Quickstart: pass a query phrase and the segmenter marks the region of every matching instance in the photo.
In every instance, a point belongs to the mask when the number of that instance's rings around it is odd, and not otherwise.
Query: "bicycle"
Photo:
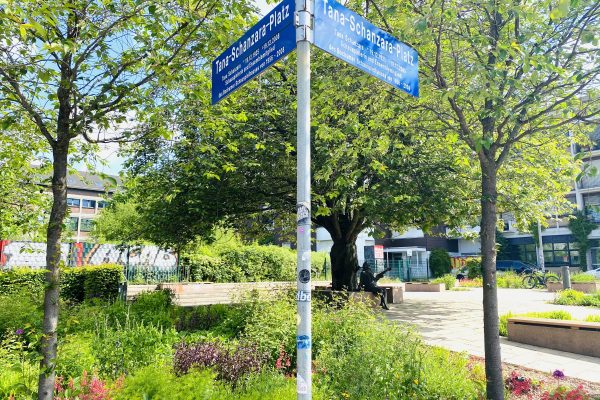
[[[540,286],[543,287],[547,287],[547,283],[559,283],[559,279],[555,274],[550,274],[546,271],[532,270],[534,271],[529,271],[527,275],[523,279],[523,284],[525,288],[530,289]]]

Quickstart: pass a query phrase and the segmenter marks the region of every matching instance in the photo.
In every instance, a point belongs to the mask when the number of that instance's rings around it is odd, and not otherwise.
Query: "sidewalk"
[[[391,310],[385,313],[393,321],[406,322],[416,325],[426,343],[478,356],[484,357],[482,295],[482,289],[475,289],[471,291],[449,291],[438,293],[404,293],[404,303],[391,305]],[[600,358],[591,357],[512,342],[501,337],[502,358],[503,362],[523,366],[545,372],[551,372],[557,369],[563,370],[566,375],[593,382],[600,383]],[[592,314],[600,315],[600,309],[588,307],[560,306],[545,303],[555,297],[552,293],[535,290],[513,289],[498,289],[500,315],[510,312],[521,313],[537,311],[564,310],[570,312],[578,320]]]

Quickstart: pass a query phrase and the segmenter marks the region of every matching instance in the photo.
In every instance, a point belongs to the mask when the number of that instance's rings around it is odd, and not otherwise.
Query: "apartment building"
[[[106,199],[113,195],[120,183],[119,177],[111,176],[104,177],[86,172],[78,172],[67,176],[67,203],[69,210],[69,215],[66,223],[67,227],[72,234],[72,239],[77,242],[85,241],[88,237],[93,227],[93,221],[107,204]]]

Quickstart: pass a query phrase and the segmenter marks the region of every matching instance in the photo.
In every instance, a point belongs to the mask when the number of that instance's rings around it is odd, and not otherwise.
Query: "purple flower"
[[[24,332],[24,330],[20,328],[16,330],[15,333],[17,335],[22,335]]]
[[[565,376],[564,372],[558,369],[553,371],[552,376],[557,379],[563,379]]]

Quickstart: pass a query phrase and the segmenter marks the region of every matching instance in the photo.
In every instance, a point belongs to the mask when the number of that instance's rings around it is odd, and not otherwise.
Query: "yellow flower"
[[[351,397],[350,396],[349,393],[345,392],[342,392],[341,394],[343,398],[347,399]]]
[[[413,381],[415,385],[418,385],[419,383],[420,382],[416,379]]]

